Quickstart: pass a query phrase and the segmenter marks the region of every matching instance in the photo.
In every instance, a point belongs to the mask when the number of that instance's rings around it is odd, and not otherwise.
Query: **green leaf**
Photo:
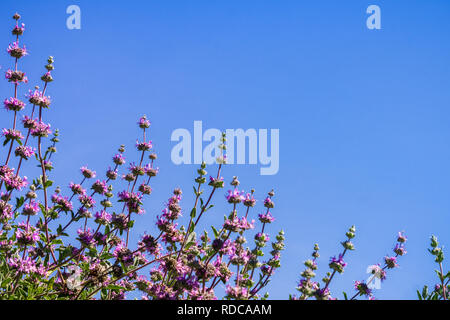
[[[188,231],[188,233],[192,233],[193,232],[195,228],[195,224],[193,223],[191,223],[191,225]]]
[[[47,212],[44,205],[40,203],[39,206],[41,210],[45,217],[47,216]]]
[[[63,243],[64,242],[60,239],[55,239],[50,243],[54,244],[58,244],[62,245]]]
[[[53,181],[49,180],[48,180],[45,182],[45,186],[43,187],[47,188],[53,185]]]
[[[187,243],[186,244],[184,248],[186,250],[190,248],[191,246],[195,244],[195,243],[196,242],[192,241]]]
[[[195,242],[196,238],[196,234],[195,232],[191,232],[188,236],[186,240],[186,243]]]
[[[194,207],[191,211],[190,216],[191,218],[195,218],[196,214],[196,208]]]
[[[23,197],[19,197],[21,198],[16,198],[16,209],[20,208],[24,203],[25,202],[25,198]]]
[[[100,258],[103,260],[107,260],[115,257],[114,256],[114,255],[108,252],[104,253],[103,253]]]
[[[422,291],[422,295],[423,299],[426,299],[428,295],[428,286],[424,286]]]
[[[121,286],[112,284],[113,285],[108,285],[106,288],[106,289],[111,290],[126,290],[126,288]]]
[[[219,234],[219,233],[215,227],[213,226],[211,226],[211,227],[216,238],[218,238]]]
[[[419,290],[417,290],[418,299],[420,300],[424,300],[423,299]]]

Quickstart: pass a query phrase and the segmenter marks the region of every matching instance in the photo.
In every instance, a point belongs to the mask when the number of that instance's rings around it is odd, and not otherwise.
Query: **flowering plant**
[[[4,153],[0,160],[0,299],[125,299],[128,293],[140,292],[142,299],[266,299],[269,294],[261,294],[280,265],[281,252],[284,248],[284,232],[280,231],[269,245],[270,236],[266,231],[266,225],[273,223],[274,191],[268,192],[256,217],[255,191],[243,192],[237,177],[231,178],[231,188],[224,194],[230,210],[219,227],[211,226],[210,233],[201,229],[200,221],[213,207],[214,197],[226,186],[222,173],[226,163],[226,135],[222,135],[220,147],[221,155],[216,159],[217,171],[209,177],[203,162],[198,169],[193,190],[195,199],[188,215],[188,223],[182,225],[182,189],[174,189],[160,215],[156,217],[157,234],[144,233],[136,244],[131,244],[130,237],[135,223],[145,213],[144,199],[152,194],[152,183],[159,174],[152,142],[147,138],[151,124],[147,116],[142,116],[137,123],[142,135],[135,145],[139,156],[126,167],[125,146],[121,145],[102,177],[87,166],[80,167],[81,178],[79,182],[70,182],[65,189],[55,185],[50,176],[53,166],[52,160],[59,142],[59,132],[43,119],[53,102],[47,92],[53,79],[54,58],[49,56],[42,77],[42,89],[37,86],[24,95],[19,90],[29,82],[28,76],[19,69],[19,62],[30,53],[20,40],[26,30],[19,14],[15,14],[12,34],[15,39],[5,50],[14,60],[14,67],[5,71],[5,78],[13,87],[13,94],[4,100],[4,107],[12,117],[12,127],[2,129]],[[356,249],[352,242],[357,230],[353,225],[346,233],[341,252],[329,259],[329,270],[321,281],[314,281],[318,268],[319,246],[315,244],[311,259],[306,260],[297,289],[300,296],[290,296],[294,300],[334,300],[330,287],[332,280],[347,268],[346,255]],[[398,258],[406,254],[406,236],[400,231],[391,255],[384,256],[383,262],[368,266],[369,278],[365,281],[354,281],[354,294],[348,296],[344,291],[344,299],[354,300],[358,298],[374,299],[373,289],[379,289],[381,282],[386,280],[388,271],[398,267]],[[443,274],[444,255],[436,237],[432,236],[430,251],[439,267],[436,271],[439,281],[430,294],[427,286],[417,292],[419,299],[434,300],[448,300],[450,272]],[[25,163],[36,163],[40,173],[31,180],[23,174]],[[253,237],[253,244],[247,245],[248,236]],[[219,284],[225,288],[222,293]]]
[[[294,300],[306,300],[312,298],[319,300],[337,300],[331,295],[330,288],[330,283],[337,273],[342,274],[347,264],[344,260],[345,254],[349,251],[356,250],[352,240],[355,236],[356,229],[353,225],[346,233],[346,239],[341,243],[344,249],[340,254],[331,258],[329,264],[330,271],[326,273],[325,277],[322,279],[323,288],[320,282],[313,281],[316,275],[316,270],[318,269],[317,260],[319,257],[319,245],[315,244],[311,259],[305,261],[304,264],[306,268],[301,274],[301,278],[296,289],[300,292],[300,296],[289,296]],[[393,252],[395,256],[384,256],[384,265],[378,264],[369,266],[368,271],[371,275],[367,281],[354,281],[355,294],[349,298],[347,293],[343,292],[345,300],[354,300],[358,297],[366,297],[370,300],[374,299],[372,288],[373,289],[377,287],[374,282],[386,280],[386,270],[393,269],[398,267],[397,258],[406,254],[405,246],[404,245],[407,239],[403,232],[399,232]]]
[[[223,154],[217,159],[218,166],[217,173],[207,178],[206,164],[202,164],[198,170],[194,188],[195,202],[190,212],[188,226],[180,226],[182,191],[178,188],[173,191],[156,223],[158,235],[144,234],[134,247],[129,241],[135,220],[145,212],[143,200],[153,192],[150,184],[160,171],[155,165],[157,156],[152,150],[152,142],[147,138],[150,122],[145,115],[137,121],[143,137],[135,143],[140,157],[125,169],[125,147],[121,146],[113,157],[111,166],[106,170],[104,179],[97,177],[97,173],[85,166],[81,167],[81,181],[69,183],[67,194],[49,178],[53,165],[51,160],[56,151],[59,133],[44,121],[45,111],[49,109],[52,101],[47,95],[48,85],[53,81],[54,57],[49,57],[42,77],[43,89],[36,87],[25,95],[31,108],[22,118],[23,132],[19,129],[18,117],[27,104],[19,98],[20,85],[28,82],[27,75],[18,69],[20,60],[29,53],[19,40],[25,30],[24,24],[19,25],[20,15],[12,16],[16,22],[12,33],[16,39],[6,50],[14,60],[14,69],[6,71],[6,79],[13,84],[14,95],[4,100],[4,106],[13,116],[12,128],[2,130],[6,157],[0,168],[0,221],[2,228],[0,232],[0,299],[124,299],[128,292],[141,291],[143,299],[217,299],[218,284],[226,285],[224,299],[254,299],[263,298],[260,293],[280,264],[280,253],[284,248],[284,236],[281,230],[272,243],[268,258],[263,260],[265,248],[270,239],[264,228],[275,220],[272,215],[274,191],[269,192],[263,203],[264,210],[259,215],[259,226],[251,248],[246,246],[246,236],[258,225],[252,217],[256,201],[253,190],[247,193],[238,189],[240,183],[235,176],[231,182],[232,189],[227,192],[226,199],[230,206],[230,211],[219,228],[211,227],[213,235],[200,230],[199,220],[213,207],[212,199],[225,185],[221,172],[225,164],[225,134],[220,145]],[[20,172],[25,161],[36,161],[40,171],[40,175],[31,181]],[[117,193],[118,199],[114,205],[113,183],[124,180],[126,188]],[[203,197],[205,183],[210,187],[208,197]],[[145,270],[150,274],[149,278],[140,273]],[[76,226],[76,235],[70,232]],[[10,164],[17,160],[16,168]],[[48,147],[43,151],[48,137]]]

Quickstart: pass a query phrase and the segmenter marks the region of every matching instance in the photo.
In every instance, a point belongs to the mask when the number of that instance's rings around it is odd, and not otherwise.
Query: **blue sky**
[[[34,1],[0,2],[0,28],[5,49],[10,40],[11,15],[18,10],[27,28],[24,40],[31,55],[21,60],[21,68],[28,73],[31,87],[37,84],[47,55],[55,56],[55,82],[47,89],[54,102],[46,118],[62,132],[53,175],[60,185],[66,186],[85,164],[103,173],[119,144],[126,144],[135,158],[132,148],[138,133],[135,122],[144,113],[152,120],[151,137],[159,157],[160,174],[153,184],[154,193],[146,203],[147,214],[141,218],[137,231],[154,230],[155,218],[174,187],[181,187],[186,193],[182,203],[187,213],[193,202],[191,192],[196,165],[173,165],[170,158],[172,131],[178,128],[193,130],[193,120],[202,120],[205,128],[280,128],[280,171],[274,176],[259,176],[259,166],[231,165],[223,170],[226,181],[236,174],[246,190],[254,187],[260,200],[273,187],[276,193],[273,214],[277,220],[269,229],[273,234],[282,227],[286,234],[286,250],[282,259],[282,271],[275,275],[268,289],[273,299],[283,299],[293,293],[304,261],[309,255],[315,242],[321,246],[320,271],[325,272],[329,256],[340,253],[344,232],[353,224],[357,226],[356,249],[345,259],[349,264],[344,274],[334,279],[330,289],[340,298],[343,290],[352,291],[353,281],[367,279],[366,266],[379,262],[392,249],[397,231],[403,230],[408,234],[407,256],[400,258],[400,268],[392,272],[376,296],[383,299],[415,299],[415,290],[435,281],[433,259],[427,252],[430,234],[436,234],[444,245],[449,243],[450,177],[449,125],[450,44],[447,40],[450,29],[450,3],[444,0],[424,1],[244,1]],[[380,5],[382,15],[382,30],[368,30],[366,8],[372,4]],[[221,193],[215,198],[217,207],[205,217],[205,226],[212,222],[219,223],[228,209]],[[71,3],[81,7],[81,30],[68,30],[66,9]],[[2,80],[0,88],[1,97],[10,97],[12,87]],[[2,111],[0,127],[10,126],[10,115]],[[9,68],[11,61],[4,52],[0,61],[1,69]]]

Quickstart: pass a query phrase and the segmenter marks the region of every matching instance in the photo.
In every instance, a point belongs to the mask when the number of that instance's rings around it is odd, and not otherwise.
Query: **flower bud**
[[[352,242],[350,241],[346,241],[342,242],[343,247],[348,250],[354,250],[355,248]]]

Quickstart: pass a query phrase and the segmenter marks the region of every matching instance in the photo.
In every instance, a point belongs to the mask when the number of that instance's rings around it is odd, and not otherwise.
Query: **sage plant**
[[[2,134],[4,140],[0,171],[0,299],[125,299],[132,291],[140,292],[143,299],[216,299],[221,297],[219,283],[226,288],[222,297],[226,299],[260,299],[268,297],[261,292],[280,265],[280,254],[284,247],[284,233],[280,231],[267,249],[270,238],[265,226],[273,222],[274,192],[269,191],[258,210],[254,190],[243,192],[237,177],[232,177],[230,189],[222,197],[229,204],[229,213],[225,215],[223,223],[206,231],[201,228],[201,217],[212,214],[213,200],[222,195],[225,184],[222,172],[226,164],[226,136],[222,136],[216,171],[209,177],[204,163],[198,168],[194,188],[195,201],[188,214],[189,222],[184,226],[180,219],[184,212],[181,207],[183,191],[178,188],[174,189],[160,215],[155,217],[158,233],[144,233],[136,244],[131,244],[130,237],[135,221],[143,222],[145,212],[144,199],[151,195],[153,182],[160,171],[155,164],[157,157],[148,136],[151,123],[145,115],[136,123],[141,133],[135,147],[140,155],[126,167],[125,146],[121,145],[102,175],[86,166],[81,167],[80,176],[63,188],[56,186],[50,175],[53,168],[52,157],[56,152],[59,134],[45,120],[52,102],[47,92],[53,79],[54,57],[49,57],[42,77],[42,89],[37,86],[25,95],[23,87],[29,80],[18,64],[28,53],[21,40],[25,30],[19,14],[14,14],[15,25],[12,31],[14,42],[6,49],[14,62],[14,68],[6,71],[6,80],[13,85],[13,95],[4,100],[5,109],[12,117],[12,127],[3,129]],[[39,169],[39,175],[30,180],[21,170],[25,161],[34,162]],[[246,245],[251,236],[254,244]],[[117,185],[126,188],[114,191]],[[27,101],[20,100],[25,96]]]
[[[331,294],[330,287],[330,283],[337,274],[342,274],[347,266],[347,263],[343,260],[346,253],[356,249],[352,241],[355,236],[356,229],[353,225],[346,233],[346,239],[340,243],[344,249],[336,256],[331,257],[328,266],[330,269],[322,279],[322,281],[314,281],[318,267],[317,259],[320,257],[318,244],[315,244],[311,259],[304,261],[305,270],[301,272],[301,278],[296,289],[300,292],[300,296],[291,295],[289,299],[296,300],[306,300],[310,299],[325,300],[337,300],[337,298]],[[375,281],[382,281],[386,280],[387,270],[398,267],[397,258],[406,254],[405,243],[407,239],[403,232],[399,232],[393,251],[394,255],[388,255],[384,257],[384,265],[377,264],[367,267],[371,275],[367,281],[354,281],[355,294],[349,298],[347,293],[343,292],[345,300],[354,300],[360,297],[367,297],[370,301],[374,299],[372,287]]]

